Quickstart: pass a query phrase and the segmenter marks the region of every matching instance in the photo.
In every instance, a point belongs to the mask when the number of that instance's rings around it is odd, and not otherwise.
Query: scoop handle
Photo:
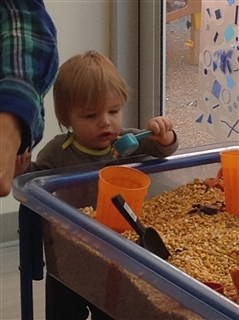
[[[145,233],[145,229],[138,219],[134,212],[133,211],[120,194],[119,194],[111,198],[113,203],[115,206],[128,222],[133,228],[139,236],[141,236]]]
[[[135,137],[138,141],[148,136],[153,134],[154,133],[150,130],[146,130],[144,131],[143,131],[135,135]]]

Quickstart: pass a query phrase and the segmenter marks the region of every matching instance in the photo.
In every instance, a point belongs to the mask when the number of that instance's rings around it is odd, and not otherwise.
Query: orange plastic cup
[[[230,213],[234,214],[239,215],[239,150],[229,150],[221,153],[221,162],[223,175],[223,179],[225,196],[225,202],[226,210]]]
[[[142,172],[133,168],[121,166],[109,166],[100,170],[99,174],[97,203],[96,208],[96,219],[107,226],[118,232],[123,232],[126,230],[132,230],[132,228],[122,215],[115,207],[112,202],[112,197],[118,194],[121,194],[137,216],[140,217],[143,203],[147,194],[150,183],[150,178]]]

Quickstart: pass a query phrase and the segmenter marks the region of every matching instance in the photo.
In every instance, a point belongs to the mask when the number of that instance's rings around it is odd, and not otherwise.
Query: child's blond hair
[[[128,90],[127,86],[114,65],[106,56],[94,51],[89,51],[84,54],[80,54],[72,57],[61,65],[53,90],[55,113],[60,126],[68,128],[70,127],[69,119],[69,115],[73,107],[87,109],[88,106],[95,105],[97,107],[101,99],[108,93],[112,93],[119,96],[123,104],[128,100]]]

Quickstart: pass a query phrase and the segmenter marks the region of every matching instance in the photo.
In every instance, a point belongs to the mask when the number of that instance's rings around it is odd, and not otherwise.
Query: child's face
[[[119,96],[111,94],[107,94],[101,101],[97,106],[91,105],[86,111],[81,108],[73,108],[70,119],[71,121],[71,126],[75,135],[77,142],[87,148],[95,150],[100,150],[105,148],[112,144],[112,143],[117,137],[120,133],[122,126],[122,109],[123,107],[122,102]]]

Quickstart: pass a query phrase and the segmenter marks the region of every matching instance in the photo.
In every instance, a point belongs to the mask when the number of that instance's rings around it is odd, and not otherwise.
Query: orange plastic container
[[[226,210],[230,213],[239,215],[239,150],[229,150],[221,153],[221,162],[223,175],[223,179],[225,196],[225,200]]]
[[[126,220],[121,215],[112,203],[112,197],[118,194],[121,194],[137,216],[140,217],[143,203],[147,194],[150,183],[150,178],[142,172],[133,168],[121,166],[109,166],[100,170],[99,174],[97,203],[96,208],[96,219],[107,226],[118,232],[123,232],[126,230],[131,230],[132,228]]]

